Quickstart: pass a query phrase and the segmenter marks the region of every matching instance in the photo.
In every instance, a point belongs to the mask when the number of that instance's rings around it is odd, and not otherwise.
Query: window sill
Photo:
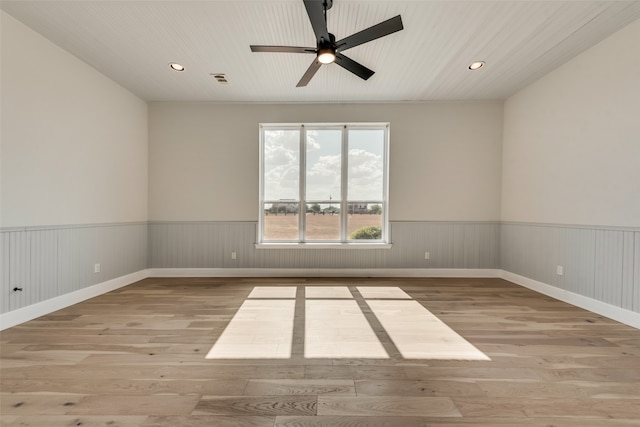
[[[392,243],[323,243],[319,242],[307,243],[291,242],[293,243],[255,243],[255,249],[354,249],[358,250],[377,249],[391,249]]]

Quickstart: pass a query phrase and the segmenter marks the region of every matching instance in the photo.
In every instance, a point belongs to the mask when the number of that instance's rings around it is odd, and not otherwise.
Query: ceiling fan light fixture
[[[468,68],[468,69],[473,71],[482,68],[485,64],[485,62],[483,61],[477,61],[472,63],[471,63]]]
[[[323,64],[329,64],[335,61],[335,57],[336,58],[334,49],[333,49],[329,47],[324,47],[326,48],[321,48],[318,50],[317,57],[318,61]]]

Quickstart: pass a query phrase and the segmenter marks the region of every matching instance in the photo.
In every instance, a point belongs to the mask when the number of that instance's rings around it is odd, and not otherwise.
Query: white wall
[[[1,154],[1,227],[72,224],[109,223],[147,220],[148,160],[147,104],[84,63],[25,26],[5,12],[1,12],[1,81],[2,85]]]
[[[502,191],[502,221],[640,227],[640,19],[572,60],[507,100],[505,104]]]
[[[501,169],[502,102],[469,102],[465,103],[402,104],[330,104],[300,105],[169,103],[151,103],[149,108],[150,192],[149,200],[150,220],[162,221],[258,221],[258,124],[262,122],[391,122],[390,175],[390,220],[395,221],[411,220],[416,221],[499,221]]]

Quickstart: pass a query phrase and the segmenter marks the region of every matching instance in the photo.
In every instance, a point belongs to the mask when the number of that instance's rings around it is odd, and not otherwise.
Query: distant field
[[[307,239],[314,240],[332,240],[339,239],[340,219],[340,215],[336,215],[306,214],[306,221]],[[265,216],[265,239],[270,240],[298,240],[298,215],[288,215],[280,214],[278,215],[269,215]],[[364,226],[381,226],[382,215],[354,214],[356,215],[348,215],[348,234]]]

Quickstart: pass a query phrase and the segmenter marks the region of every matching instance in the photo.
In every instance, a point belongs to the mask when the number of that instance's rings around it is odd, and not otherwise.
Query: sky
[[[383,201],[383,178],[384,130],[350,129],[348,133],[348,200]],[[264,200],[299,199],[299,170],[300,164],[299,147],[300,129],[279,130],[267,129],[264,133]],[[327,129],[317,130],[307,129],[306,170],[306,201],[317,201],[339,200],[341,196],[341,130]]]

